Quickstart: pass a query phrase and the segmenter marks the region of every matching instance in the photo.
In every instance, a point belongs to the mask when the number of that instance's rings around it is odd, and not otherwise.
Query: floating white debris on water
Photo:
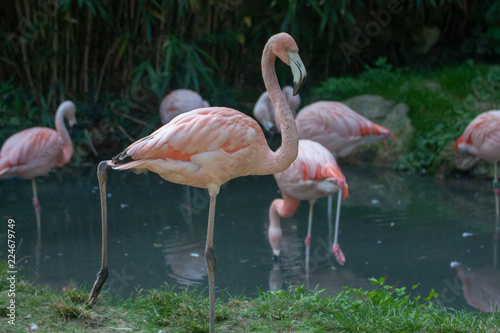
[[[375,199],[374,199],[370,202],[373,204],[378,204],[381,202],[379,200]]]
[[[397,203],[399,206],[401,204],[401,200],[398,200]]]
[[[144,226],[148,226],[148,223],[145,222],[141,224]]]
[[[201,256],[197,253],[190,253],[190,256],[193,257],[198,257]]]
[[[378,240],[377,243],[377,244],[381,244],[382,242],[382,240]]]
[[[390,222],[390,226],[392,227],[395,226],[395,222]]]
[[[121,203],[120,205],[121,209],[123,209],[129,207],[129,204]]]
[[[169,226],[167,226],[162,229],[166,230],[170,230],[172,228]]]
[[[111,192],[110,194],[109,192],[107,195],[108,198],[111,198],[112,196]]]
[[[452,261],[450,264],[450,268],[455,268],[462,265],[461,264],[461,263],[456,261]]]
[[[473,236],[473,233],[465,232],[462,234],[462,237],[465,237],[463,238]]]

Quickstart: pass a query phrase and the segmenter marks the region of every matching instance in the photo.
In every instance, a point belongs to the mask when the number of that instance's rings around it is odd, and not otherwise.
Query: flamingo
[[[159,111],[162,124],[165,124],[169,122],[178,115],[198,108],[209,107],[209,103],[202,98],[197,92],[189,89],[177,89],[172,91],[164,97],[160,105],[160,109]],[[186,186],[186,197],[187,205],[186,203],[188,225],[192,223],[191,218],[191,199],[189,186]]]
[[[345,257],[338,243],[338,232],[341,200],[348,195],[348,188],[344,177],[332,154],[319,143],[310,140],[300,139],[299,144],[298,158],[284,171],[273,175],[281,191],[283,199],[275,199],[271,204],[269,210],[270,225],[268,231],[268,237],[273,251],[274,259],[280,262],[280,248],[282,237],[282,232],[280,224],[280,217],[291,217],[297,210],[301,200],[308,200],[310,204],[309,210],[308,231],[305,241],[306,249],[306,261],[308,261],[309,248],[311,241],[311,235],[313,211],[313,206],[318,198],[327,197],[338,191],[339,195],[336,218],[335,237],[332,250],[338,263],[342,265],[345,263]]]
[[[23,130],[9,137],[4,143],[0,151],[0,178],[16,175],[32,181],[32,186],[33,196],[32,200],[36,216],[37,227],[40,231],[41,223],[40,215],[41,209],[38,199],[35,177],[46,176],[54,167],[61,167],[68,163],[73,153],[73,145],[69,134],[63,119],[67,119],[70,127],[77,123],[75,118],[76,108],[72,101],[65,101],[58,107],[55,118],[55,124],[56,130],[44,127],[34,127]]]
[[[320,143],[325,147],[336,157],[344,157],[351,153],[359,146],[368,143],[381,140],[386,144],[385,139],[390,135],[397,141],[397,137],[389,130],[379,125],[372,122],[364,116],[360,115],[343,103],[332,101],[319,101],[306,106],[300,110],[296,118],[296,123],[298,131],[299,139],[309,139]],[[333,196],[328,196],[328,217],[329,233],[331,236],[333,232],[332,221],[332,214]]]
[[[164,98],[161,103],[159,112],[162,124],[165,124],[169,122],[178,115],[182,113],[190,111],[198,108],[209,107],[209,103],[202,98],[197,92],[187,89],[178,89],[172,91],[167,95]]]
[[[282,144],[275,153],[267,145],[264,134],[259,125],[253,118],[233,109],[222,107],[202,108],[183,113],[150,135],[137,141],[109,161],[102,161],[97,169],[101,197],[102,227],[103,234],[101,267],[89,297],[89,304],[93,305],[108,275],[107,260],[107,241],[106,181],[108,169],[122,170],[131,169],[145,169],[155,172],[168,181],[207,189],[210,197],[208,224],[204,257],[206,262],[208,274],[210,306],[210,332],[214,332],[215,316],[215,267],[216,261],[213,246],[214,221],[216,197],[222,184],[234,178],[249,175],[264,175],[273,174],[284,170],[297,158],[298,140],[294,119],[281,91],[274,68],[276,56],[291,67],[294,80],[294,93],[298,92],[306,77],[306,70],[298,54],[297,44],[291,36],[285,33],[280,33],[270,38],[264,48],[261,64],[264,83],[279,116],[283,137]]]
[[[354,151],[358,146],[375,141],[383,140],[390,135],[397,141],[397,137],[392,132],[385,128],[372,122],[368,119],[354,111],[343,103],[331,101],[318,101],[305,107],[300,110],[296,119],[296,123],[299,135],[299,139],[309,139],[320,143],[329,150],[337,157],[344,157]]]
[[[466,128],[462,136],[457,141],[455,145],[455,152],[459,149],[464,150],[485,160],[494,164],[494,170],[493,189],[495,198],[496,214],[496,224],[495,237],[497,241],[499,231],[498,222],[500,214],[499,209],[499,197],[500,191],[498,185],[498,163],[500,160],[500,110],[492,110],[480,114],[475,118],[471,122]]]
[[[255,118],[263,127],[266,131],[272,134],[280,132],[279,127],[279,121],[275,110],[270,100],[269,95],[267,91],[264,91],[260,96],[255,105],[253,110],[253,114]],[[299,107],[301,100],[299,95],[293,95],[293,88],[290,86],[285,86],[282,90],[286,100],[294,117]]]

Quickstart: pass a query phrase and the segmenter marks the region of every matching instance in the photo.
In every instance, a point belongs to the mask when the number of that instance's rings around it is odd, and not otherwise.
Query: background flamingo
[[[100,186],[103,230],[103,251],[101,267],[89,298],[89,304],[93,304],[107,277],[107,248],[106,238],[107,230],[106,187],[107,169],[111,167],[116,170],[137,169],[147,169],[157,173],[166,180],[176,183],[209,189],[210,201],[205,257],[208,273],[210,301],[210,332],[214,331],[215,313],[214,275],[215,267],[215,257],[213,247],[214,220],[216,198],[221,185],[232,179],[240,176],[273,174],[284,170],[296,159],[298,148],[298,140],[294,119],[279,87],[274,67],[276,56],[291,67],[294,79],[295,94],[301,86],[307,74],[298,53],[298,48],[292,37],[284,32],[271,37],[265,46],[262,57],[262,72],[265,86],[278,113],[282,129],[283,143],[275,153],[268,147],[263,133],[258,123],[253,119],[233,109],[221,107],[202,108],[181,114],[150,135],[135,142],[110,161],[100,162],[98,169],[98,177]]]
[[[38,201],[37,191],[35,178],[41,176],[45,176],[55,167],[62,167],[69,161],[73,153],[73,145],[69,134],[64,122],[65,117],[67,119],[70,127],[76,124],[75,111],[76,113],[75,105],[70,101],[65,101],[58,107],[55,118],[55,124],[56,130],[44,127],[34,127],[23,130],[13,135],[6,140],[1,149],[0,154],[0,178],[16,175],[32,180],[33,204],[36,214],[37,227],[39,231],[41,225],[40,214],[41,208]],[[40,239],[40,232],[38,236]]]
[[[311,104],[301,109],[296,119],[296,122],[299,135],[299,139],[309,139],[320,143],[329,150],[337,157],[342,157],[346,156],[352,152],[359,146],[368,143],[384,139],[390,135],[396,140],[396,136],[389,130],[372,122],[365,117],[357,113],[343,103],[331,101],[320,101]]]
[[[332,154],[319,143],[309,140],[299,140],[298,158],[284,171],[273,175],[281,191],[283,199],[275,199],[269,209],[270,224],[268,231],[268,236],[275,260],[280,261],[280,248],[282,237],[282,232],[280,224],[280,217],[291,217],[297,210],[301,200],[308,200],[310,204],[307,236],[305,240],[306,248],[306,268],[308,267],[309,249],[311,237],[313,210],[314,203],[318,198],[327,197],[338,191],[339,195],[337,210],[334,244],[332,250],[338,263],[342,265],[345,263],[345,257],[337,242],[337,236],[339,223],[341,199],[349,194],[346,181]]]
[[[253,110],[253,114],[255,118],[263,127],[266,131],[272,134],[280,133],[279,119],[278,118],[275,110],[272,104],[267,91],[264,91],[260,96],[255,105]],[[301,100],[299,95],[293,95],[293,88],[289,86],[285,86],[282,90],[286,101],[289,106],[294,118],[300,105]]]
[[[390,134],[397,142],[397,138],[392,132],[385,128],[372,122],[365,117],[357,113],[343,103],[331,101],[318,101],[307,106],[301,109],[296,118],[296,123],[299,136],[299,139],[309,139],[320,143],[325,147],[336,157],[343,157],[351,153],[359,146],[368,143],[380,140],[385,140]],[[332,219],[332,214],[333,196],[328,196],[328,217],[329,233],[331,236],[333,232]]]
[[[475,118],[471,122],[466,128],[462,136],[457,141],[455,145],[455,152],[459,149],[464,150],[494,164],[494,172],[493,187],[495,199],[496,211],[496,224],[495,237],[498,241],[498,237],[499,203],[499,197],[500,191],[498,185],[498,163],[500,160],[500,110],[493,110],[482,113]]]
[[[178,115],[182,113],[190,111],[198,108],[209,107],[209,103],[202,98],[197,92],[187,89],[178,89],[172,91],[167,95],[164,98],[161,103],[159,111],[162,124],[165,124],[169,122]]]

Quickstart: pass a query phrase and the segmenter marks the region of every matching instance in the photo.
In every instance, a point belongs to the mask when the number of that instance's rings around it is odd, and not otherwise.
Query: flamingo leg
[[[338,198],[336,216],[334,239],[332,250],[338,263],[342,266],[345,262],[345,257],[343,253],[338,244],[338,232],[340,220],[340,211],[342,199],[342,188],[340,188],[338,194]]]
[[[329,195],[328,198],[327,207],[328,227],[328,243],[331,247],[333,245],[332,241],[333,235],[333,224],[332,213],[333,199],[333,195]]]
[[[498,164],[496,161],[494,164],[494,173],[493,188],[495,197],[496,217],[495,221],[494,242],[494,246],[493,261],[494,267],[497,267],[497,249],[500,230],[500,212],[499,214],[500,208],[499,200],[500,190],[498,184]]]
[[[313,210],[314,205],[316,200],[314,199],[313,199],[309,201],[310,204],[308,222],[308,230],[307,235],[305,239],[306,251],[306,262],[305,266],[306,272],[306,287],[309,287],[309,280],[308,282],[309,274],[309,267],[310,251],[310,247],[312,230]]]
[[[213,247],[214,222],[215,216],[216,197],[218,193],[219,187],[215,190],[209,188],[210,200],[209,214],[207,231],[206,244],[204,255],[206,263],[208,275],[209,289],[210,311],[210,333],[214,333],[215,323],[215,275],[216,259]]]
[[[93,306],[105,282],[108,277],[107,254],[107,204],[106,200],[107,196],[106,191],[106,182],[108,175],[107,173],[109,168],[106,161],[102,161],[98,166],[97,173],[100,191],[101,205],[102,233],[102,247],[101,268],[97,274],[97,278],[90,293],[88,301],[89,306]]]
[[[33,195],[32,200],[36,216],[37,238],[37,242],[35,248],[35,257],[36,265],[39,266],[41,247],[41,208],[39,204],[37,193],[36,180],[34,177],[32,180],[32,187]]]
[[[37,230],[41,230],[41,218],[40,216],[41,208],[39,204],[37,193],[36,181],[34,177],[32,180],[32,187],[33,195],[32,200],[34,208],[36,214],[36,218]],[[39,232],[37,241],[40,242],[41,238],[41,234]]]

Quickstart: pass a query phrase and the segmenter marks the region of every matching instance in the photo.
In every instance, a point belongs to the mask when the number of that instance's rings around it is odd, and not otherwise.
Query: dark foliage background
[[[102,149],[114,145],[122,148],[127,142],[146,134],[160,125],[157,110],[162,97],[172,89],[183,87],[199,91],[211,104],[235,107],[249,114],[253,103],[264,88],[260,72],[260,56],[267,37],[280,31],[288,31],[296,40],[309,73],[306,91],[333,76],[358,74],[384,56],[393,67],[404,67],[420,71],[473,59],[485,62],[492,61],[500,54],[500,2],[492,0],[374,0],[370,1],[350,0],[327,1],[321,0],[255,1],[231,0],[43,0],[31,1],[0,1],[0,51],[0,142],[18,130],[32,126],[53,126],[55,109],[63,99],[72,99],[77,105],[80,125],[73,137],[77,145],[96,144],[96,130],[107,137],[98,142]],[[278,65],[278,75],[283,85],[291,80],[285,67]]]

